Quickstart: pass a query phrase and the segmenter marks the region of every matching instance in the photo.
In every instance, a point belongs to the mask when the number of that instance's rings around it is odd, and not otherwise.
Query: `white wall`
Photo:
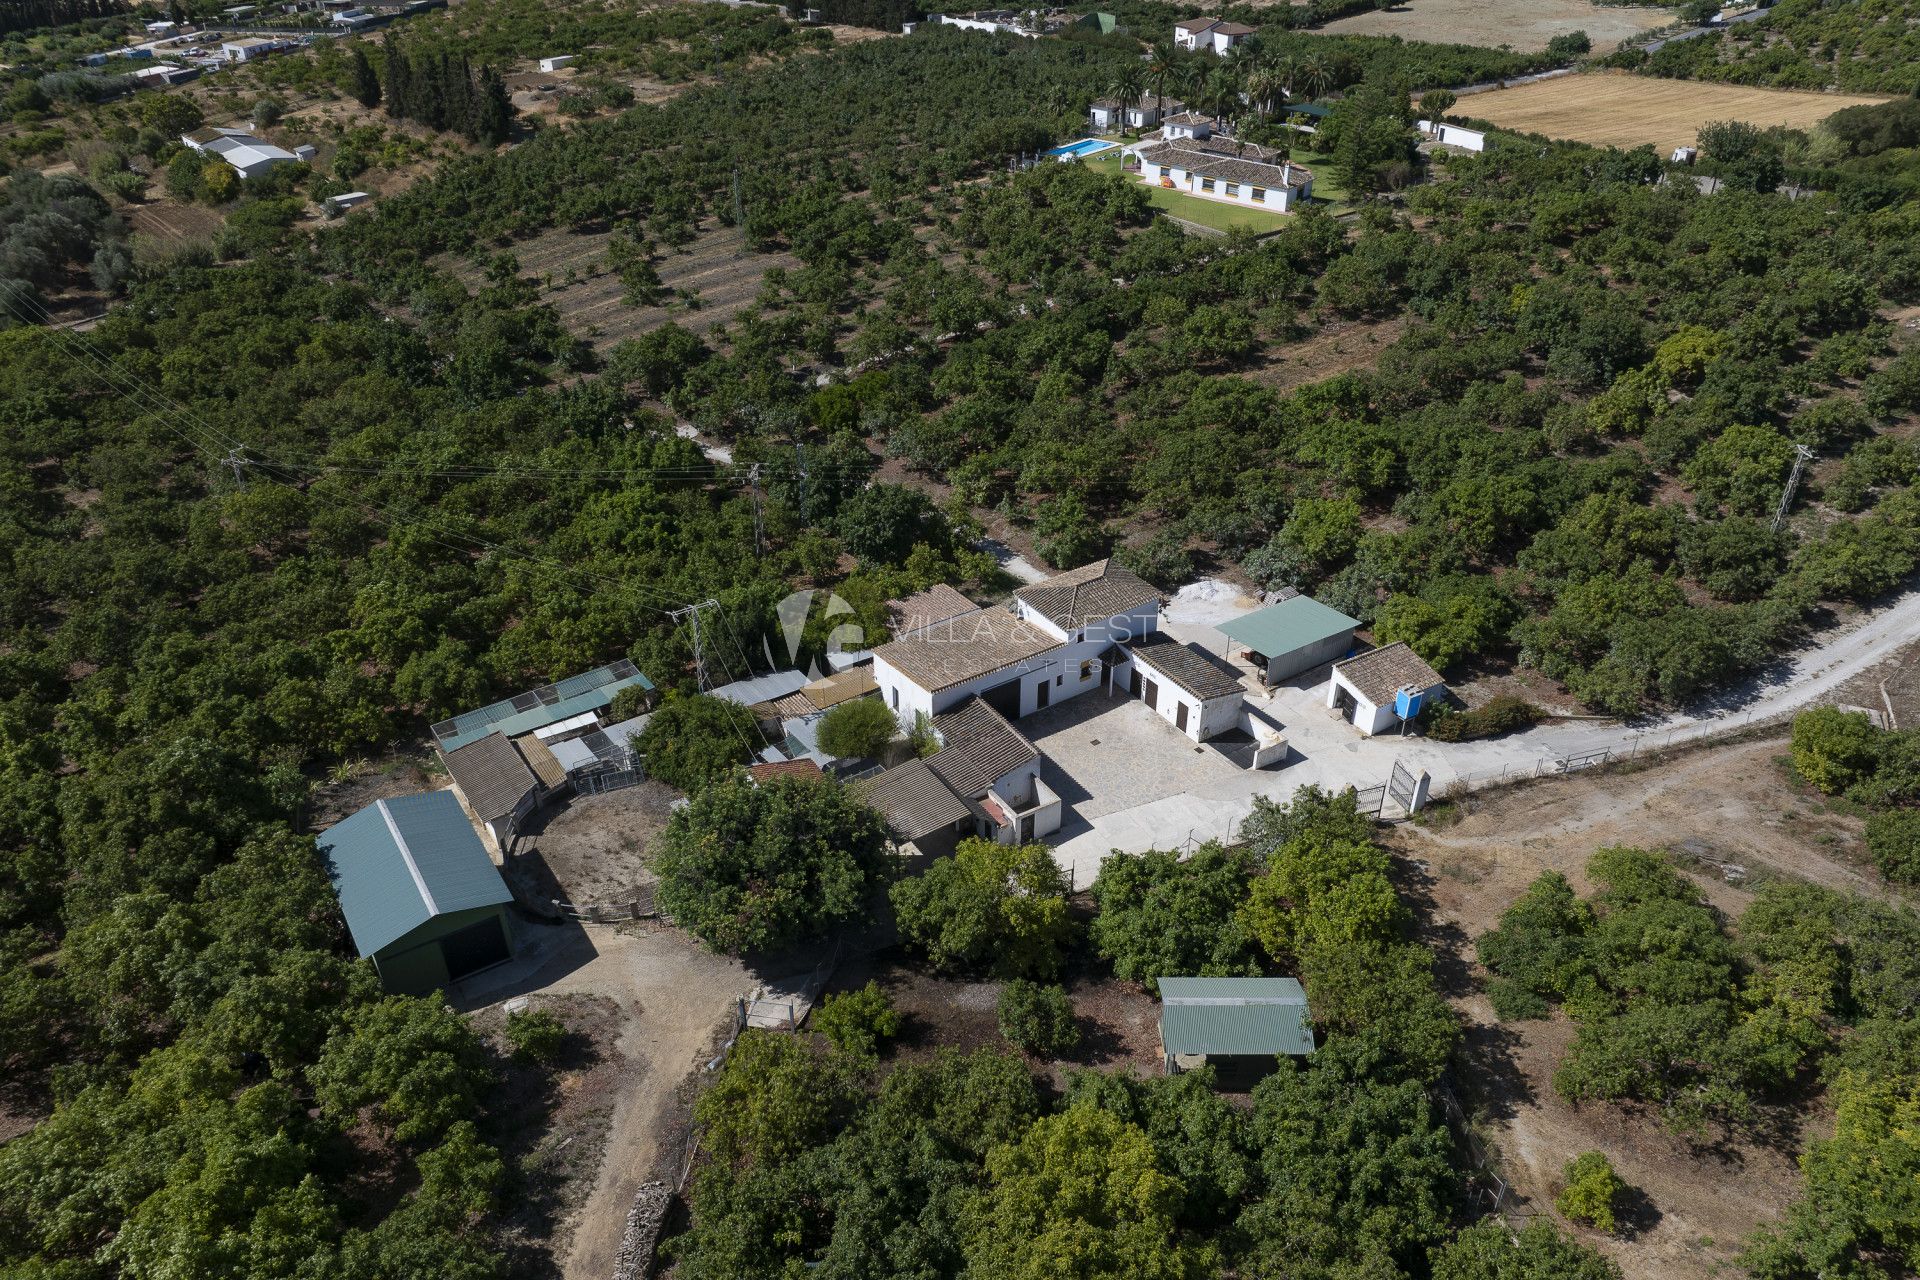
[[[1392,705],[1377,706],[1369,701],[1335,668],[1330,679],[1327,706],[1336,707],[1339,690],[1343,688],[1353,695],[1357,706],[1353,721],[1363,734],[1372,736],[1401,723]],[[1424,701],[1429,703],[1438,698],[1446,696],[1446,685],[1439,684],[1426,691]]]
[[[1158,605],[1156,601],[1070,634],[1016,599],[1010,606],[1013,612],[1041,631],[1065,642],[1057,649],[935,692],[924,690],[877,652],[873,662],[881,696],[905,730],[913,728],[916,711],[932,715],[950,710],[975,695],[998,686],[1017,676],[1021,684],[1019,716],[1029,715],[1039,708],[1039,685],[1048,684],[1049,706],[1102,686],[1104,671],[1095,660],[1108,647],[1152,634],[1158,629]]]
[[[1235,195],[1226,194],[1226,182],[1214,179],[1212,191],[1202,189],[1201,178],[1177,166],[1156,164],[1142,157],[1142,180],[1157,186],[1163,175],[1171,179],[1176,188],[1199,198],[1284,213],[1292,211],[1295,201],[1309,198],[1311,194],[1311,180],[1301,187],[1268,186],[1263,188],[1266,198],[1263,203],[1253,200],[1254,184],[1237,182]]]
[[[1237,726],[1244,695],[1237,693],[1203,702],[1156,669],[1148,659],[1136,654],[1134,660],[1143,679],[1152,682],[1157,688],[1155,704],[1151,709],[1165,721],[1178,727],[1178,709],[1183,706],[1187,709],[1186,736],[1197,742],[1202,742]]]
[[[1417,124],[1420,131],[1438,142],[1474,152],[1483,152],[1486,147],[1486,133],[1455,125],[1443,123],[1436,125],[1428,120],[1419,120]]]

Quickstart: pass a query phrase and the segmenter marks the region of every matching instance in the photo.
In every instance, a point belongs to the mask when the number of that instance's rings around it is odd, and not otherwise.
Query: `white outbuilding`
[[[1426,706],[1448,695],[1443,678],[1403,642],[1397,642],[1333,665],[1326,704],[1341,713],[1366,735],[1371,736],[1414,718]]]

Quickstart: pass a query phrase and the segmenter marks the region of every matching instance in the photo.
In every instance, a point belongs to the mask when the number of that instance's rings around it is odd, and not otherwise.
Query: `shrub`
[[[1481,707],[1464,712],[1449,712],[1439,707],[1426,729],[1428,736],[1442,742],[1457,742],[1494,737],[1531,727],[1544,715],[1540,708],[1516,696],[1499,695]]]
[[[1865,835],[1868,848],[1876,866],[1887,879],[1904,884],[1920,884],[1920,810],[1892,810],[1875,814],[1868,819]]]
[[[860,759],[878,757],[898,730],[897,720],[884,702],[876,697],[866,697],[843,703],[829,710],[819,723],[818,742],[821,750],[831,756],[844,759]]]
[[[558,1058],[567,1034],[566,1024],[549,1010],[522,1010],[508,1015],[505,1027],[506,1038],[513,1047],[513,1057],[518,1061],[550,1064]]]
[[[923,875],[899,881],[890,892],[902,940],[925,955],[934,969],[950,973],[989,974],[1000,977],[1051,977],[1058,972],[1062,955],[1077,931],[1067,907],[1067,882],[1050,850],[1043,845],[1005,846],[975,838],[962,841],[953,856],[936,860]]]
[[[634,739],[634,746],[644,758],[647,775],[692,795],[729,774],[736,767],[752,760],[752,745],[760,740],[757,724],[750,710],[723,699],[703,695],[666,700],[653,714],[644,730]]]
[[[1024,1051],[1043,1058],[1057,1058],[1072,1050],[1079,1042],[1079,1031],[1075,1023],[1071,1003],[1064,989],[1056,985],[1042,985],[1016,978],[1003,988],[997,1003],[997,1015],[1000,1031],[1009,1042]]]
[[[1565,1165],[1566,1185],[1554,1202],[1559,1211],[1573,1221],[1590,1225],[1601,1231],[1611,1233],[1616,1227],[1616,1209],[1627,1186],[1614,1170],[1606,1156],[1598,1151],[1587,1151]]]
[[[1864,713],[1843,712],[1829,706],[1806,711],[1795,718],[1791,738],[1792,761],[1797,774],[1826,795],[1836,795],[1874,775],[1878,761],[1878,742],[1874,728]]]
[[[873,1056],[882,1044],[899,1035],[902,1020],[876,981],[870,980],[858,990],[828,996],[813,1015],[813,1027],[841,1051],[862,1056]]]
[[[1170,532],[1161,532],[1137,547],[1122,547],[1115,550],[1113,559],[1155,586],[1170,589],[1185,583],[1194,575],[1193,555],[1184,546],[1180,538]]]

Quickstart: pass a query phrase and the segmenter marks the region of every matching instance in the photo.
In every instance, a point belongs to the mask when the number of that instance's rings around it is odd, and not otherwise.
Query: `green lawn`
[[[1286,225],[1286,215],[1204,199],[1179,191],[1152,185],[1147,188],[1151,204],[1173,216],[1223,232],[1244,227],[1260,233],[1278,230]],[[1138,182],[1137,176],[1123,173],[1119,150],[1114,150],[1082,161],[1103,171],[1121,175]]]

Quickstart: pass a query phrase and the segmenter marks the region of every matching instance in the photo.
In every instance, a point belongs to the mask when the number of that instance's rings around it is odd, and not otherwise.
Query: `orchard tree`
[[[1253,864],[1247,854],[1210,841],[1187,859],[1166,851],[1111,855],[1104,863],[1091,891],[1099,909],[1092,926],[1092,939],[1101,954],[1112,960],[1116,977],[1141,983],[1155,993],[1160,976],[1258,976],[1260,969],[1253,952],[1253,939],[1238,910],[1246,896]]]
[[[758,725],[749,709],[727,700],[704,695],[668,698],[651,716],[645,727],[632,743],[643,759],[647,775],[691,795],[722,779],[753,759],[753,745],[761,740]]]
[[[758,785],[738,774],[705,788],[672,816],[653,864],[660,877],[660,907],[714,950],[735,954],[782,949],[822,937],[836,928],[866,922],[873,893],[886,879],[888,857],[879,816],[832,782],[786,779]]]
[[[879,697],[863,697],[839,704],[828,711],[821,719],[818,731],[819,748],[828,755],[842,759],[867,759],[879,757],[900,728],[894,714]]]
[[[950,974],[1050,978],[1059,972],[1064,954],[1076,937],[1077,927],[1068,910],[1068,883],[1050,849],[1042,844],[1011,846],[973,837],[962,841],[952,856],[935,860],[922,875],[898,881],[890,892],[902,940],[925,955],[933,969]]]

